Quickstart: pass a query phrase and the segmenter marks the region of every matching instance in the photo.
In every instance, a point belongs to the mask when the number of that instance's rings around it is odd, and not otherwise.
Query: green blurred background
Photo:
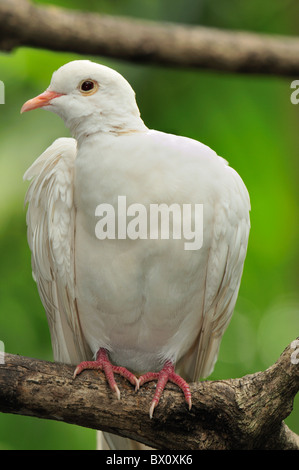
[[[194,71],[139,65],[88,56],[113,68],[124,75],[135,89],[142,116],[148,127],[197,139],[210,146],[229,161],[242,177],[248,187],[252,205],[250,242],[239,297],[233,318],[223,340],[218,361],[211,379],[238,377],[267,368],[277,359],[283,350],[299,333],[298,262],[299,258],[298,237],[299,194],[298,185],[298,143],[299,107],[290,103],[290,79],[256,76],[231,75],[198,70]],[[39,110],[21,116],[19,111],[25,101],[43,91],[48,85],[53,71],[66,62],[83,56],[23,48],[8,54],[0,53],[0,79],[5,83],[5,104],[0,105],[0,245],[1,252],[0,335],[7,352],[48,360],[53,360],[46,317],[31,275],[30,256],[26,238],[25,212],[23,201],[27,186],[21,178],[27,168],[57,137],[70,135],[56,115]],[[299,2],[282,0],[247,1],[233,0],[85,0],[83,8],[80,0],[37,1],[68,7],[128,16],[277,34],[299,35]],[[95,431],[61,423],[19,416],[1,414],[0,419],[0,449],[94,449],[96,445]],[[285,422],[299,434],[299,395],[292,414]]]

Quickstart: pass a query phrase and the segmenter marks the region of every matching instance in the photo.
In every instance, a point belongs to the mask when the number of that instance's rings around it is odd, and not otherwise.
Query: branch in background
[[[290,37],[274,36],[234,31],[228,31],[204,27],[155,22],[76,11],[50,6],[34,5],[27,0],[0,0],[0,50],[9,51],[21,46],[25,46],[122,59],[138,63],[157,64],[164,66],[189,67],[207,69],[235,73],[263,74],[294,77],[299,75],[299,39]]]
[[[192,410],[188,411],[181,392],[173,384],[168,384],[152,420],[148,416],[149,405],[154,392],[154,384],[144,385],[136,394],[128,382],[118,376],[116,377],[121,391],[121,401],[117,400],[109,388],[102,373],[94,371],[85,371],[73,381],[73,366],[36,360],[9,354],[5,354],[5,364],[0,364],[0,411],[4,412],[56,420],[110,432],[139,441],[157,449],[180,450],[211,449],[299,449],[299,437],[286,426],[283,421],[291,412],[294,398],[299,389],[299,364],[292,359],[296,353],[291,344],[282,354],[276,363],[265,371],[235,379],[216,381],[207,381],[191,384],[193,403]]]

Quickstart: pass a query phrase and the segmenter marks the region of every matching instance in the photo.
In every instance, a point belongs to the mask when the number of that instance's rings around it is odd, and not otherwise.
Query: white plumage
[[[221,338],[231,318],[239,290],[250,227],[249,216],[250,205],[247,191],[240,177],[226,162],[208,147],[194,140],[147,129],[140,117],[133,90],[124,78],[109,68],[87,61],[75,61],[67,64],[54,73],[48,91],[23,105],[23,111],[43,107],[61,115],[74,137],[58,139],[41,155],[25,173],[24,178],[32,180],[27,194],[28,210],[27,214],[28,240],[32,254],[33,272],[48,319],[55,360],[75,364],[92,358],[101,347],[106,349],[113,364],[125,367],[135,373],[161,370],[166,360],[176,364],[178,372],[189,382],[211,374],[217,357]],[[127,239],[99,240],[95,234],[95,208],[102,203],[111,204],[117,212],[117,197],[126,195],[127,205],[138,203],[147,208],[152,204],[203,204],[203,246],[198,250],[184,250],[184,240]]]

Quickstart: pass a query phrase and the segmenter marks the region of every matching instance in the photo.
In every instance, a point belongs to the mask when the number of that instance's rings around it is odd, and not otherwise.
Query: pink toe
[[[166,361],[165,365],[159,373],[153,372],[149,372],[143,375],[139,379],[139,384],[140,386],[147,382],[154,380],[157,380],[156,390],[151,404],[149,412],[150,418],[152,418],[154,410],[158,404],[166,385],[169,380],[174,383],[184,392],[185,399],[188,404],[190,410],[192,405],[191,394],[190,388],[186,381],[180,376],[174,372],[174,365],[170,361]]]
[[[114,372],[122,376],[128,380],[131,384],[135,385],[135,390],[139,389],[139,382],[136,376],[126,369],[127,368],[112,365],[108,357],[108,353],[104,348],[100,348],[97,354],[95,361],[85,361],[80,363],[76,368],[74,372],[73,379],[84,370],[93,369],[103,370],[105,374],[107,380],[110,387],[116,395],[119,400],[120,398],[120,392],[118,387],[115,381]]]

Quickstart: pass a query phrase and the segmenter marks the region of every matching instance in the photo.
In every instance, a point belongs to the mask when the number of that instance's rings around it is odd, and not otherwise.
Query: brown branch
[[[235,379],[216,381],[207,381],[191,384],[193,406],[189,412],[180,391],[172,384],[168,385],[151,421],[148,415],[149,404],[154,391],[154,384],[144,385],[136,394],[131,386],[121,377],[116,377],[121,390],[121,401],[117,400],[108,387],[102,373],[94,371],[85,371],[73,381],[73,366],[47,362],[9,354],[5,354],[5,364],[0,365],[0,411],[62,421],[86,427],[110,432],[139,441],[157,449],[189,450],[194,449],[299,449],[299,437],[286,426],[283,421],[291,412],[294,398],[299,388],[299,365],[290,359],[295,356],[297,351],[288,346],[275,364],[265,371]]]
[[[193,67],[236,73],[268,74],[291,77],[299,75],[299,39],[293,37],[271,36],[246,32],[223,30],[198,26],[191,26],[116,17],[88,12],[81,12],[50,6],[34,5],[27,0],[0,0],[0,49],[8,51],[20,46],[24,46],[110,57],[138,62],[180,67]]]

